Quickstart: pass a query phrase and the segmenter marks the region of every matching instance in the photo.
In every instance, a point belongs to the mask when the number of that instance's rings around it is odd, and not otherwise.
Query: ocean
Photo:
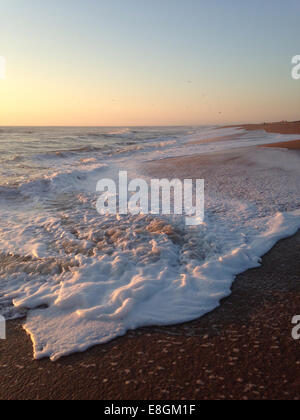
[[[295,233],[300,226],[300,214],[299,155],[283,149],[259,149],[252,146],[295,139],[299,137],[268,134],[262,131],[248,132],[236,128],[200,127],[0,127],[0,313],[8,319],[26,316],[25,330],[32,336],[35,358],[49,357],[53,360],[110,340],[140,326],[167,325],[193,320],[216,308],[223,297],[230,295],[230,289],[236,275],[250,268],[259,266],[261,257],[280,239]],[[199,226],[188,227],[181,216],[127,215],[100,215],[96,210],[96,183],[103,178],[117,179],[119,170],[126,170],[132,178],[150,178],[142,169],[149,162],[166,158],[212,154],[225,154],[235,150],[238,156],[223,165],[212,160],[201,172],[206,184],[205,207],[205,221]],[[188,171],[191,178],[198,176],[199,169],[190,167]]]

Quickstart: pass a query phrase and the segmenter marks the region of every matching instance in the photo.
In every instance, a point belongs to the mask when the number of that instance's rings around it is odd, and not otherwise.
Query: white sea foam
[[[114,177],[119,169],[128,169],[134,176],[144,161],[159,157],[175,156],[224,150],[271,142],[269,135],[259,132],[251,133],[241,132],[241,139],[221,141],[212,144],[186,145],[191,141],[235,133],[234,129],[216,130],[208,128],[158,149],[144,148],[132,158],[126,154],[115,156],[106,161],[94,159],[74,168],[64,168],[43,178],[24,183],[17,188],[21,197],[28,198],[17,205],[5,198],[1,205],[0,246],[2,252],[0,268],[0,307],[5,315],[11,317],[28,312],[25,328],[32,336],[35,358],[49,357],[54,361],[60,357],[110,340],[140,326],[173,324],[194,319],[216,308],[222,298],[228,295],[235,276],[246,269],[259,266],[261,257],[279,240],[295,233],[300,227],[299,155],[289,151],[273,149],[254,149],[236,152],[235,157],[223,165],[204,167],[201,176],[206,179],[206,222],[200,227],[186,227],[181,217],[159,218],[147,216],[99,216],[95,210],[96,199],[95,188],[98,178],[104,175]],[[7,305],[13,300],[14,310]],[[283,136],[276,136],[275,140],[282,141]]]

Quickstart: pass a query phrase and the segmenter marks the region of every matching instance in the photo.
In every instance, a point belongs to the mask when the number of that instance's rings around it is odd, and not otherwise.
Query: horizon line
[[[115,124],[109,125],[105,124],[93,125],[95,124],[87,125],[83,125],[59,124],[57,125],[53,124],[49,125],[45,124],[33,125],[28,124],[22,125],[16,124],[7,124],[1,125],[0,123],[0,128],[10,127],[23,128],[40,128],[44,127],[49,128],[102,128],[109,128],[114,127],[118,128],[151,127],[189,127],[193,126],[200,127],[208,126],[225,127],[229,127],[234,125],[238,126],[249,125],[283,123],[283,122],[288,123],[300,122],[296,120],[290,121],[286,120],[276,121],[269,121],[265,121],[255,122],[239,122],[217,123],[213,123],[191,124],[127,124]]]

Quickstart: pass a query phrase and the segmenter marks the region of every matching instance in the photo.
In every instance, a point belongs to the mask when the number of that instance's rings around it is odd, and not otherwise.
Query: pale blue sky
[[[4,123],[87,124],[177,124],[225,123],[300,118],[300,83],[291,79],[291,57],[300,53],[300,0],[254,0],[250,1],[226,0],[35,0],[0,0],[1,9],[0,24],[0,55],[5,56],[8,64],[7,81],[0,85],[0,122]],[[14,107],[12,97],[19,104]]]

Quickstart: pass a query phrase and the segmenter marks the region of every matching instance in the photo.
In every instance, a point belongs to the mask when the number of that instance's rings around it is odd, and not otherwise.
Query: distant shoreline
[[[283,121],[281,122],[250,124],[236,125],[224,127],[221,128],[238,128],[243,129],[248,131],[252,131],[263,130],[269,133],[288,135],[300,135],[300,121],[288,122]],[[291,150],[300,150],[300,139],[298,140],[294,140],[286,142],[272,143],[257,147],[270,147],[285,148]]]
[[[282,122],[265,123],[249,124],[244,124],[232,125],[221,127],[222,128],[239,128],[244,129],[248,131],[263,130],[269,133],[288,134],[299,134],[300,136],[300,121],[289,122],[285,121],[280,121]]]

